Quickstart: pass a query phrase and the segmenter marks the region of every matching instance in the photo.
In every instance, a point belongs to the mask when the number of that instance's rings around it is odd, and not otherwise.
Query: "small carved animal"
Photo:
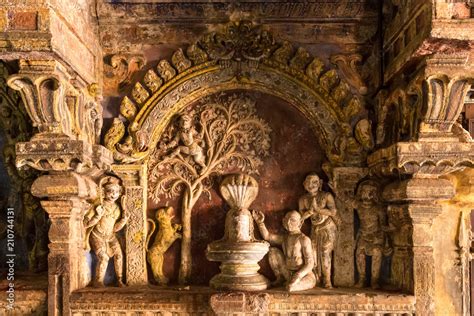
[[[179,224],[172,224],[173,212],[173,207],[167,207],[156,210],[156,219],[159,225],[159,229],[151,247],[147,247],[147,260],[151,267],[155,281],[161,285],[165,285],[170,281],[164,276],[163,269],[164,254],[174,242],[177,238],[182,238],[182,236],[179,232],[183,227]],[[152,229],[147,238],[147,246],[149,244],[150,239],[156,228],[154,221],[149,219],[148,221],[151,225]]]

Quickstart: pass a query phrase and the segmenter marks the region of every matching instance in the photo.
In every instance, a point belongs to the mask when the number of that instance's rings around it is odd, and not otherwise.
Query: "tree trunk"
[[[184,285],[189,283],[189,281],[191,274],[192,263],[191,244],[191,213],[196,199],[192,195],[192,191],[187,188],[186,189],[183,195],[181,221],[182,219],[182,231],[181,254],[181,260],[178,280],[180,284]]]

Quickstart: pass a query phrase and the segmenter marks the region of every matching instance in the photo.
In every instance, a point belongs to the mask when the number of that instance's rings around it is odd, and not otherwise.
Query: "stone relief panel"
[[[196,202],[203,193],[209,195],[209,189],[212,184],[212,175],[222,175],[226,170],[235,169],[253,173],[258,172],[258,167],[262,165],[262,158],[269,154],[270,142],[269,134],[271,130],[266,122],[256,116],[255,100],[236,95],[230,95],[204,99],[194,112],[180,114],[174,125],[169,128],[158,145],[150,161],[149,186],[149,194],[156,202],[160,201],[160,194],[170,198],[178,196],[182,193],[182,204],[181,217],[183,225],[183,239],[181,245],[181,256],[180,283],[187,283],[191,273],[192,258],[191,253],[191,213]]]
[[[123,188],[118,178],[110,176],[104,176],[99,183],[99,200],[98,205],[91,209],[84,219],[84,227],[86,230],[86,237],[87,248],[92,250],[97,258],[95,276],[92,285],[98,287],[105,286],[104,281],[107,268],[110,259],[113,259],[117,284],[121,287],[125,285],[123,278],[123,250],[115,234],[123,229],[129,220],[129,215],[122,211],[122,207],[119,199],[123,192]]]
[[[267,216],[266,224],[271,231],[281,230],[281,220],[285,211],[297,208],[298,198],[304,191],[302,184],[305,175],[312,170],[317,170],[320,174],[323,155],[317,150],[318,144],[308,124],[298,111],[280,99],[254,92],[235,91],[224,95],[224,101],[237,95],[254,100],[255,114],[258,119],[255,123],[265,124],[269,138],[258,140],[268,142],[264,147],[268,153],[258,158],[260,162],[253,165],[259,166],[256,178],[259,183],[259,194],[251,207],[263,211]],[[211,200],[204,195],[195,201],[191,216],[191,251],[193,258],[192,270],[198,269],[201,273],[193,275],[191,283],[208,284],[210,278],[218,273],[216,264],[208,261],[204,256],[207,244],[224,236],[225,208],[222,198],[217,192],[216,181],[212,183],[205,181]],[[186,121],[180,113],[172,126],[172,132],[161,144],[172,144],[173,146],[157,148],[157,153],[169,160],[183,159],[195,169],[194,177],[203,177],[208,175],[199,163],[202,153],[204,165],[209,164],[209,151],[205,141],[197,143],[191,151],[185,143],[192,139],[186,135],[193,135],[193,141],[201,138],[202,126],[192,119],[192,126],[196,132],[184,133],[180,137],[176,137]],[[180,258],[179,239],[169,249],[164,256],[164,275],[171,279],[170,283],[176,283]],[[180,214],[180,196],[174,197],[161,194],[159,202],[148,200],[149,217],[153,219],[155,210],[167,204],[174,208],[175,223],[183,224]],[[261,260],[262,272],[265,276],[274,278],[267,260]],[[220,171],[224,174],[239,171],[241,167],[234,165]],[[150,164],[149,182],[153,182],[153,165],[159,167],[162,160],[157,160],[155,164]],[[199,102],[190,106],[189,113],[199,113],[199,107],[203,103]],[[239,137],[241,144],[249,146],[247,150],[252,151],[253,143]],[[302,229],[308,234],[309,228],[306,223]],[[212,128],[224,128],[216,123]],[[256,154],[248,152],[246,156],[251,157]],[[167,174],[165,169],[155,171]],[[160,192],[150,192],[150,197]]]

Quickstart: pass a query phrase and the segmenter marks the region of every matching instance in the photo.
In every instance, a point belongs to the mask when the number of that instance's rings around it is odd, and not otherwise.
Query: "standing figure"
[[[366,256],[371,257],[371,277],[370,284],[373,289],[379,288],[379,279],[385,242],[385,234],[384,230],[388,230],[386,222],[385,208],[379,203],[379,195],[377,183],[370,180],[366,180],[359,185],[356,195],[356,199],[348,203],[352,208],[356,209],[360,222],[360,227],[356,239],[356,265],[359,275],[359,279],[355,286],[358,287],[364,287],[366,278]]]
[[[275,234],[268,232],[264,223],[265,215],[260,211],[253,211],[253,217],[258,226],[260,233],[264,239],[274,245],[282,245],[282,250],[272,246],[269,251],[269,263],[277,279],[273,284],[280,284],[286,281],[286,286],[289,291],[301,291],[313,288],[316,283],[316,277],[312,271],[314,264],[314,257],[310,239],[300,231],[303,222],[300,214],[296,211],[291,211],[286,213],[282,221],[284,227],[288,233],[286,234]]]
[[[159,225],[159,229],[152,245],[149,249],[147,247],[147,260],[150,264],[155,281],[161,285],[166,285],[170,280],[164,276],[163,270],[164,254],[169,248],[178,238],[182,238],[182,235],[178,231],[182,229],[182,226],[178,224],[174,224],[171,222],[174,216],[172,207],[157,209],[156,215],[156,219]],[[152,229],[148,236],[147,245],[148,246],[150,238],[156,228],[155,223],[151,220],[147,220],[151,223]]]
[[[95,209],[95,214],[89,219],[85,217],[84,225],[87,230],[87,234],[92,249],[96,255],[98,260],[94,282],[94,286],[104,286],[104,279],[108,263],[110,258],[114,256],[114,265],[119,287],[124,286],[122,279],[123,275],[123,256],[120,244],[115,235],[119,231],[124,227],[128,220],[127,214],[124,214],[120,220],[121,214],[121,208],[117,201],[123,191],[118,178],[107,176],[100,181],[100,195],[101,203]]]
[[[337,236],[337,211],[334,199],[331,193],[327,192],[321,191],[322,181],[317,174],[309,174],[306,178],[303,184],[305,189],[308,193],[303,196],[299,199],[299,210],[302,214],[302,220],[311,219],[311,238],[315,261],[315,265],[314,269],[318,282],[322,283],[325,288],[332,288],[331,276],[332,258],[332,253],[334,249]]]
[[[202,135],[198,133],[192,125],[192,118],[188,115],[181,115],[179,122],[179,129],[178,133],[173,140],[169,143],[168,148],[172,148],[176,146],[181,142],[185,146],[179,146],[170,153],[169,156],[171,158],[181,153],[192,156],[194,160],[201,168],[201,170],[206,167],[205,162],[205,156],[202,148],[199,144],[202,139]]]

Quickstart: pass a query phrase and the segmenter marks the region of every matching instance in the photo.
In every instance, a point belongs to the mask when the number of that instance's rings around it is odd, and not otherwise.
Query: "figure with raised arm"
[[[122,215],[120,206],[117,201],[122,193],[122,189],[119,178],[108,176],[100,180],[100,193],[101,203],[95,209],[94,215],[90,218],[85,218],[84,225],[87,230],[91,249],[93,250],[97,257],[97,261],[96,272],[94,282],[94,286],[104,286],[104,279],[108,263],[110,258],[114,257],[114,266],[119,287],[124,286],[123,279],[123,256],[120,244],[115,234],[121,230],[126,224],[128,220],[128,215]]]
[[[194,161],[201,167],[201,170],[206,167],[205,162],[205,157],[203,148],[199,144],[202,140],[203,136],[192,126],[192,119],[190,115],[182,114],[179,119],[179,130],[174,139],[166,146],[169,148],[174,148],[172,152],[169,155],[170,158],[174,157],[180,153],[192,156]]]
[[[268,231],[264,223],[265,215],[260,211],[253,211],[253,217],[263,238],[273,245],[281,245],[282,249],[271,247],[269,251],[269,263],[277,279],[273,284],[275,285],[280,284],[286,281],[286,287],[289,292],[301,291],[313,288],[316,282],[315,274],[312,271],[314,264],[313,253],[311,245],[311,240],[301,232],[302,221],[301,216],[297,211],[289,211],[284,217],[282,223],[287,232],[284,234],[275,234]]]

